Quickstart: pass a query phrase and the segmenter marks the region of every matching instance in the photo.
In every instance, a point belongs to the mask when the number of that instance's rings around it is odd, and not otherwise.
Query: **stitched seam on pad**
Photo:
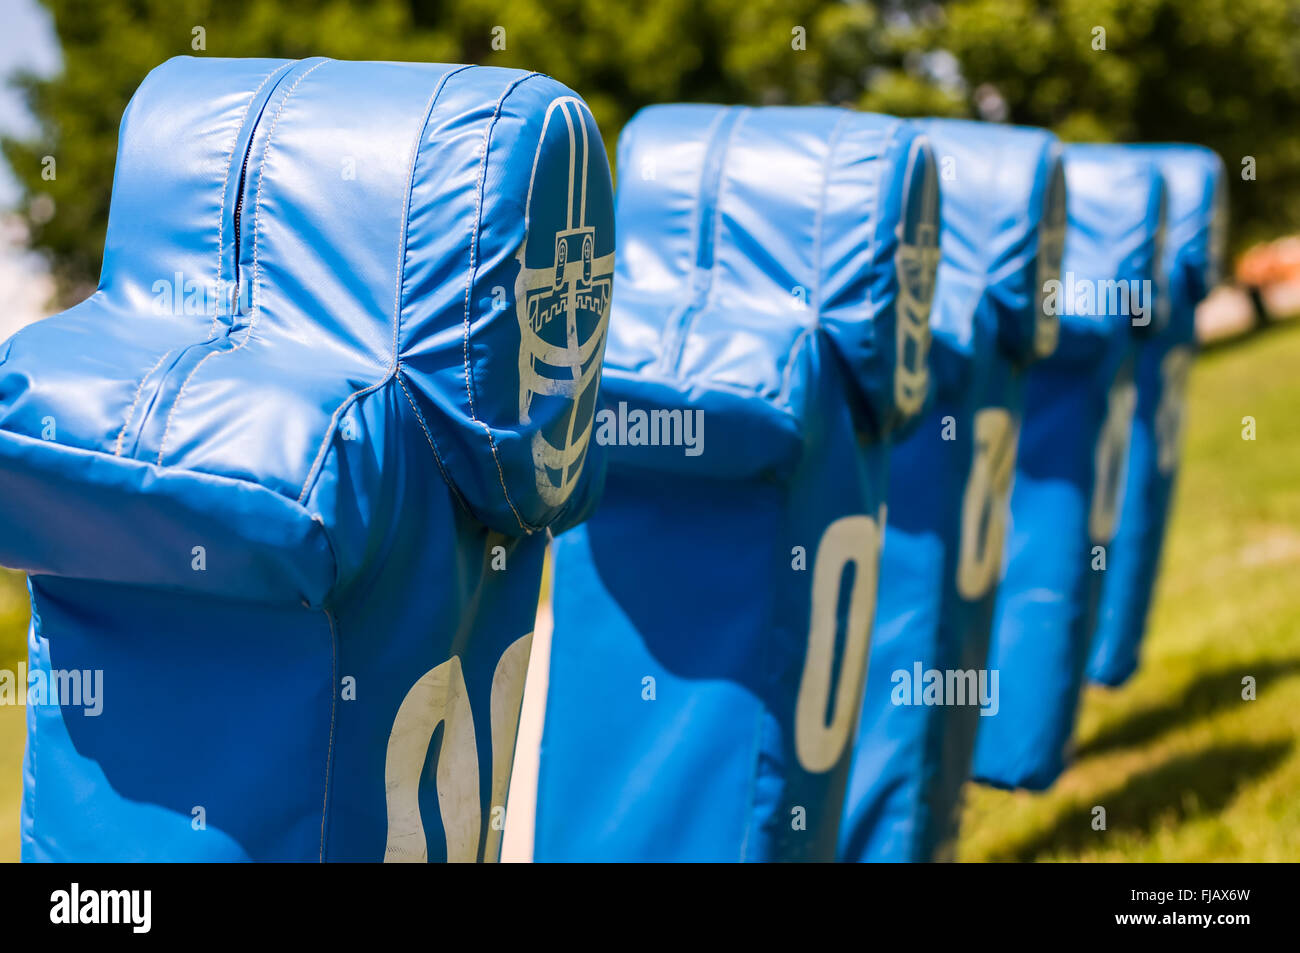
[[[831,131],[823,171],[820,196],[815,220],[814,273],[815,286],[814,297],[816,304],[814,311],[814,326],[820,325],[822,316],[822,299],[824,236],[826,205],[835,151],[839,143],[843,127],[848,118],[846,114],[838,118]]]
[[[27,582],[28,597],[27,602],[30,607],[31,621],[31,635],[35,636],[35,645],[40,651],[40,641],[45,630],[41,612],[38,606],[32,586],[32,577],[28,575]],[[21,809],[20,812],[20,835],[36,827],[40,795],[44,788],[38,781],[37,772],[33,771],[32,784],[29,802],[31,806],[29,816],[32,823],[23,831]],[[40,763],[38,750],[45,732],[34,730],[27,734],[28,753],[34,764]],[[27,726],[26,715],[24,721],[24,730]]]
[[[395,373],[398,364],[399,336],[402,288],[404,283],[407,241],[409,237],[409,225],[410,207],[414,184],[414,171],[433,110],[445,87],[451,78],[470,69],[470,66],[462,66],[444,75],[433,92],[426,107],[424,117],[416,136],[410,157],[404,202],[398,261],[398,278],[394,301],[393,366],[391,373]]]
[[[710,213],[712,223],[709,228],[710,260],[703,297],[699,304],[699,310],[705,310],[713,298],[718,267],[718,238],[721,222],[721,212],[723,193],[727,183],[727,169],[725,164],[739,129],[753,113],[751,108],[741,106],[728,108],[738,109],[738,113],[727,132],[719,159],[720,167],[718,171],[717,189],[713,192]],[[688,332],[698,313],[697,311],[688,316],[683,332]],[[685,334],[681,342],[682,350],[685,346]]]
[[[342,402],[331,417],[317,453],[307,474],[297,501],[302,503],[325,458],[327,449],[343,413],[359,398],[382,387],[396,375],[399,361],[399,332],[409,226],[410,207],[413,190],[415,168],[433,110],[447,83],[452,77],[471,68],[462,66],[445,74],[436,85],[425,107],[423,120],[416,134],[409,159],[405,195],[399,241],[393,317],[393,347],[392,362],[385,375],[379,382],[356,391]]]
[[[443,463],[442,458],[421,411],[407,388],[399,369],[395,378],[415,413],[417,421],[433,453],[439,472],[451,491],[454,499],[460,500],[460,496],[448,475]]]
[[[222,353],[233,353],[241,349],[251,341],[261,310],[260,296],[255,293],[259,283],[259,268],[258,255],[260,231],[258,221],[260,214],[262,191],[265,178],[265,168],[269,156],[274,134],[285,107],[296,89],[310,74],[333,60],[323,60],[299,76],[281,101],[269,129],[258,171],[258,186],[253,221],[253,288],[255,304],[247,332],[243,340],[227,351],[212,351],[199,361],[183,383],[169,411],[156,462],[161,467],[169,433],[176,411],[191,380],[208,359]]]
[[[304,502],[310,485],[318,472],[318,467],[321,465],[340,418],[349,408],[361,398],[379,389],[393,379],[396,367],[390,369],[382,380],[352,393],[338,406],[331,417],[324,436],[297,499],[300,504]]]
[[[124,422],[115,442],[114,456],[121,456],[123,450],[124,436],[141,398],[146,381],[153,375],[167,358],[178,349],[172,348],[165,352],[151,369],[141,378],[134,397],[125,417]]]
[[[698,265],[701,244],[700,235],[703,222],[703,177],[707,163],[708,149],[726,112],[725,106],[711,119],[705,135],[705,152],[701,168],[699,187],[694,190],[690,232],[692,239],[690,276],[685,288],[685,300],[673,309],[665,325],[665,332],[659,342],[660,352],[652,366],[667,376],[672,374],[679,350],[677,336],[694,301],[693,283]],[[667,330],[671,324],[671,332]]]
[[[886,397],[891,410],[887,416],[890,420],[898,418],[898,409],[894,404],[898,383],[898,340],[899,316],[895,300],[892,340],[883,342],[883,348],[888,357],[891,372]],[[889,260],[889,265],[897,272],[897,255],[902,243],[902,228],[907,216],[906,195],[900,201],[899,231],[889,227],[885,233],[887,237],[895,240],[896,246]],[[882,196],[882,183],[878,178],[874,211],[876,220],[872,238],[873,244],[884,220],[884,204]],[[880,150],[881,159],[887,156],[899,133],[905,126],[906,120],[898,120],[890,130]],[[868,282],[865,306],[869,314],[875,315],[874,285]],[[877,336],[878,326],[874,318],[870,323],[873,335],[872,345],[880,354],[882,343]],[[887,420],[879,420],[876,428],[883,433],[887,428]],[[902,160],[906,171],[907,156]]]
[[[824,246],[823,235],[825,224],[825,209],[834,154],[847,116],[840,116],[832,128],[828,141],[828,149],[823,165],[823,175],[819,199],[814,222],[813,278],[815,283],[812,293],[813,309],[813,321],[811,325],[803,328],[793,343],[783,372],[779,398],[784,402],[788,401],[793,368],[800,349],[822,324],[822,283],[823,279],[822,260]]]
[[[878,233],[883,221],[884,203],[882,197],[881,181],[877,179],[876,200],[874,205],[876,222],[874,231]],[[880,150],[880,155],[882,159],[886,156],[893,145],[899,131],[903,128],[905,121],[900,119],[889,132]],[[874,312],[873,285],[868,282],[866,303],[869,311]],[[906,216],[905,197],[900,202],[900,226]],[[897,331],[895,327],[895,340],[888,342],[889,347],[896,348]],[[890,237],[896,237],[894,229],[886,229],[886,235]],[[897,254],[898,249],[896,248],[890,262]],[[897,237],[898,243],[901,244],[901,237]],[[873,320],[872,325],[874,331],[875,324]],[[891,390],[893,385],[891,381]]]
[[[216,288],[219,294],[221,288],[222,258],[224,247],[224,215],[226,191],[233,162],[233,158],[240,132],[247,120],[251,107],[266,84],[282,70],[292,67],[292,63],[286,63],[267,74],[251,95],[241,114],[226,157],[226,168],[222,179],[218,223],[217,280]],[[146,381],[176,349],[172,348],[164,353],[157,363],[141,379],[132,403],[128,410],[115,444],[114,456],[122,455],[125,433],[138,406]],[[219,317],[215,314],[207,336],[211,337],[216,333]]]
[[[300,84],[315,71],[333,60],[323,60],[300,75],[286,93],[278,107],[269,129],[258,171],[258,187],[253,216],[253,285],[252,294],[256,302],[246,338],[231,351],[237,350],[251,339],[262,310],[260,298],[256,293],[260,283],[260,264],[259,259],[260,237],[260,214],[266,169],[274,139],[274,135],[285,108]]]
[[[156,461],[157,465],[161,466],[166,443],[177,407],[184,395],[190,382],[194,376],[207,360],[221,352],[213,351],[201,358],[183,382],[168,414]]]
[[[735,110],[735,117],[726,131],[726,139],[720,146],[721,154],[718,159],[719,165],[716,191],[712,191],[712,208],[708,210],[711,221],[708,234],[711,245],[709,265],[704,280],[704,287],[699,290],[692,289],[691,302],[684,311],[678,328],[671,362],[680,375],[681,365],[689,336],[699,314],[707,308],[714,295],[717,269],[717,237],[721,221],[721,200],[727,172],[725,163],[738,129],[750,116],[753,108],[744,106],[730,106],[725,108],[723,116]],[[692,272],[694,278],[701,271],[698,260],[699,246],[697,246],[697,258]],[[700,223],[702,227],[704,220],[704,210],[701,205]],[[716,145],[711,142],[709,149]]]
[[[270,80],[282,71],[293,67],[294,62],[288,62],[271,71],[253,92],[241,115],[227,155],[225,172],[222,181],[218,226],[217,281],[216,287],[217,293],[221,293],[224,241],[224,214],[226,193],[233,164],[233,158],[240,136],[240,132],[246,123],[253,104],[257,101],[258,95]],[[219,311],[214,317],[209,332],[210,337],[217,332],[219,320]]]
[[[338,656],[338,638],[332,614],[328,609],[322,609],[326,617],[329,629],[331,646],[330,715],[330,728],[327,752],[324,795],[322,811],[320,862],[324,864],[326,849],[326,838],[329,798],[333,775],[335,735],[337,718],[338,680],[337,674]]]
[[[464,368],[470,417],[471,421],[479,425],[486,434],[504,497],[520,528],[527,533],[535,532],[538,528],[526,523],[522,518],[509,494],[495,441],[490,427],[476,416],[474,401],[472,367],[469,354],[470,339],[472,290],[474,285],[480,227],[482,218],[483,200],[491,134],[500,116],[505,100],[520,84],[541,74],[533,72],[515,81],[502,93],[495,106],[492,118],[487,125],[484,133],[476,193],[476,206],[473,230],[471,234],[469,269],[465,295],[464,322]]]

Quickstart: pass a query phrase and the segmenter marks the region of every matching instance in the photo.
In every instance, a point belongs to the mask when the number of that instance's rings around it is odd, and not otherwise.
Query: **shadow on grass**
[[[1074,756],[1080,759],[1146,743],[1176,728],[1195,722],[1236,704],[1251,704],[1242,700],[1242,678],[1248,675],[1255,677],[1257,696],[1269,690],[1277,681],[1300,672],[1300,657],[1252,662],[1244,661],[1214,671],[1203,673],[1187,684],[1177,696],[1137,711],[1125,718],[1103,728],[1076,747]]]
[[[1102,838],[1118,833],[1150,835],[1160,822],[1181,823],[1194,816],[1220,811],[1244,784],[1271,771],[1292,749],[1292,741],[1277,740],[1255,744],[1217,745],[1171,759],[1147,771],[1135,775],[1118,787],[1090,798],[1091,803],[1067,807],[1050,828],[991,856],[989,860],[1028,862],[1048,854],[1075,853],[1097,845]],[[1094,805],[1106,808],[1107,832],[1092,830]]]

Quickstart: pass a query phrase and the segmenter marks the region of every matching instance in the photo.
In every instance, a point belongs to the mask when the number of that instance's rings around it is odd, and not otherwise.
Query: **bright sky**
[[[15,71],[26,70],[47,74],[59,69],[62,61],[48,12],[33,0],[0,0],[0,133],[23,135],[34,127],[21,98],[8,85],[7,80]],[[9,169],[0,157],[0,342],[21,327],[48,314],[53,288],[43,263],[37,256],[25,250],[25,232],[17,220],[5,214],[17,198],[17,187]]]
[[[61,57],[48,12],[33,0],[0,0],[0,62],[0,79],[5,81],[0,87],[0,133],[21,134],[32,129],[32,122],[19,96],[8,86],[7,78],[16,71],[29,70],[44,74],[56,71],[60,67]],[[0,159],[0,209],[12,204],[16,196],[16,189],[9,171]]]

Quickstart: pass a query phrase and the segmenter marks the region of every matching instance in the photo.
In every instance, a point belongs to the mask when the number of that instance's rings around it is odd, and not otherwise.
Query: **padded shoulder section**
[[[1053,310],[1042,308],[1045,283],[1059,278],[1066,231],[1066,191],[1060,144],[1051,132],[963,120],[929,119],[916,122],[931,141],[940,168],[943,196],[941,254],[932,328],[959,350],[966,351],[973,334],[972,320],[993,320],[988,330],[1011,361],[1023,365],[1051,354],[1057,343],[1060,322]],[[974,307],[981,297],[992,306],[987,309]]]
[[[940,253],[940,185],[931,144],[913,125],[885,115],[851,113],[834,144],[819,240],[822,322],[866,402],[870,434],[880,439],[917,417],[924,405],[929,391],[928,357],[932,308]],[[858,236],[865,231],[866,243],[858,246]]]
[[[270,101],[252,139],[244,201],[240,269],[250,283],[251,313],[259,337],[354,353],[379,368],[391,368],[397,356],[398,283],[417,153],[432,103],[460,67],[449,65],[309,60],[297,65]],[[457,237],[463,251],[473,236],[467,232]],[[452,182],[442,183],[443,194],[452,192]]]
[[[615,308],[606,367],[608,401],[706,411],[732,432],[749,434],[748,447],[709,454],[728,473],[779,467],[796,448],[813,362],[813,335],[821,335],[848,368],[866,432],[883,435],[923,400],[929,303],[937,254],[937,195],[932,158],[922,138],[899,120],[822,107],[756,109],[682,105],[650,107],[632,119],[620,140],[619,228],[624,250],[619,256]],[[693,460],[693,473],[713,466]]]
[[[32,573],[205,593],[233,600],[321,608],[337,578],[336,562],[324,526],[294,501],[254,484],[159,467],[139,461],[75,449],[56,442],[0,432],[0,564]]]
[[[1185,307],[1194,307],[1220,281],[1228,221],[1227,189],[1223,164],[1216,152],[1203,146],[1179,144],[1155,144],[1130,147],[1157,163],[1165,184],[1167,201],[1163,268],[1169,276],[1171,295]]]
[[[404,395],[365,436],[378,446],[417,436],[430,481],[445,481],[481,521],[507,532],[529,531],[590,506],[598,480],[582,478],[603,347],[613,266],[612,194],[607,159],[589,110],[570,91],[535,73],[445,65],[332,61],[225,61],[182,58],[156,69],[137,92],[123,123],[102,288],[75,309],[27,328],[0,347],[0,463],[13,474],[0,518],[0,559],[34,571],[155,585],[221,588],[245,571],[266,577],[245,587],[252,598],[290,593],[315,605],[334,580],[333,556],[324,540],[339,527],[309,508],[324,469],[340,465],[334,441],[357,439],[350,411],[377,391]],[[224,561],[222,583],[124,543],[116,566],[70,531],[70,513],[116,539],[137,525],[158,540],[245,543],[253,562]],[[386,532],[374,487],[356,487],[352,536]],[[42,519],[62,535],[38,538],[29,534]]]
[[[1061,340],[1055,357],[1062,361],[1091,361],[1117,336],[1155,331],[1167,321],[1168,297],[1159,266],[1164,231],[1165,191],[1158,165],[1128,147],[1117,145],[1070,145],[1064,149],[1068,218],[1068,230],[1060,283],[1050,286],[1043,305],[1057,310],[1061,320]]]
[[[100,287],[120,307],[147,313],[153,303],[155,281],[173,281],[177,275],[214,301],[227,294],[235,243],[231,221],[244,152],[253,122],[295,61],[263,59],[229,59],[176,57],[152,70],[133,96],[122,118]]]
[[[695,270],[699,232],[706,225],[701,216],[701,179],[707,155],[724,123],[735,122],[728,110],[708,104],[644,108],[625,126],[618,143],[619,182],[616,213],[621,227],[616,269],[619,306],[623,314],[610,338],[606,364],[630,371],[645,369],[660,361],[664,316],[654,317],[656,309],[672,312],[685,301],[697,276]]]
[[[612,296],[614,241],[612,182],[603,142],[587,105],[569,89],[544,76],[485,68],[454,75],[432,110],[419,151],[404,263],[400,361],[435,434],[449,474],[472,511],[487,524],[509,533],[529,532],[571,517],[591,504],[592,479],[584,479]]]

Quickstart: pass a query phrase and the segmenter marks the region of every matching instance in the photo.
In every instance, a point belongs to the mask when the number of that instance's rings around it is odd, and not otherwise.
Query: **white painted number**
[[[1113,537],[1122,501],[1133,415],[1136,401],[1136,390],[1131,376],[1122,373],[1112,386],[1109,394],[1107,414],[1095,450],[1094,464],[1095,468],[1094,484],[1089,517],[1089,533],[1094,544],[1108,544]]]
[[[1162,390],[1155,421],[1157,452],[1157,465],[1160,473],[1170,475],[1177,465],[1185,417],[1185,391],[1192,358],[1190,347],[1175,347],[1167,353],[1161,363]]]
[[[1000,571],[1018,435],[1011,414],[1003,408],[987,408],[975,413],[974,453],[971,470],[964,494],[957,585],[961,598],[972,601],[983,597],[995,582]]]
[[[796,756],[804,770],[814,774],[830,770],[844,753],[858,716],[876,600],[880,536],[877,521],[862,514],[838,519],[827,528],[820,541],[814,563],[808,647],[796,705],[795,722]],[[830,696],[838,611],[845,568],[850,561],[855,564],[844,648],[831,721],[825,722]]]
[[[1046,358],[1055,352],[1059,341],[1059,316],[1054,308],[1049,305],[1047,294],[1049,283],[1060,278],[1067,227],[1067,214],[1065,180],[1062,164],[1056,161],[1053,174],[1044,198],[1044,207],[1038,235],[1039,241],[1037,271],[1036,311],[1034,329],[1034,354],[1040,358]]]
[[[419,807],[419,782],[432,736],[439,724],[445,725],[436,767],[436,789],[449,862],[473,862],[480,859],[479,846],[483,819],[480,803],[477,737],[460,658],[454,655],[422,676],[406,695],[397,712],[387,748],[385,775],[388,828],[384,862],[427,862],[426,838]],[[489,702],[492,762],[490,811],[505,805],[532,638],[531,633],[512,643],[502,655],[493,674]],[[481,859],[491,861],[498,860],[502,831],[490,823]]]

